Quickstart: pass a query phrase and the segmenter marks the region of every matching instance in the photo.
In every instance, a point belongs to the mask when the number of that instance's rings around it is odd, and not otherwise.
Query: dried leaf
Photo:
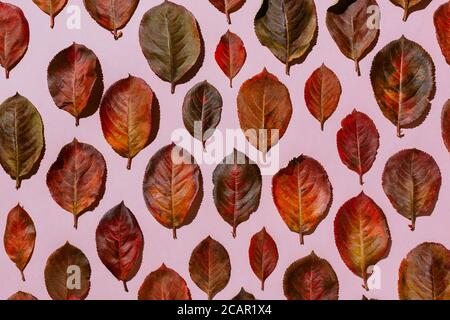
[[[115,40],[119,39],[124,35],[121,31],[128,23],[132,17],[139,3],[139,0],[84,0],[84,4],[91,17],[102,27],[111,32]]]
[[[313,0],[264,0],[260,9],[255,18],[255,30],[258,38],[262,45],[267,47],[278,59],[286,65],[286,74],[289,75],[290,71],[290,66],[304,59],[306,55],[311,48],[316,37],[317,29],[317,17],[316,8]]]
[[[313,251],[310,255],[296,261],[289,266],[284,275],[283,282],[283,286],[284,294],[288,300],[338,300],[339,286],[338,280],[335,272],[327,260],[317,257]]]
[[[232,300],[244,301],[247,301],[256,300],[254,295],[248,292],[243,288],[242,287],[238,294],[234,297],[233,296]]]
[[[175,271],[166,267],[164,263],[159,269],[149,274],[145,279],[139,290],[138,297],[139,300],[191,300],[191,294],[184,279]]]
[[[171,83],[171,90],[174,94],[176,85],[195,66],[201,55],[201,34],[196,20],[192,13],[182,6],[173,3],[166,0],[161,5],[151,8],[143,17],[140,26],[139,33],[139,37],[142,50],[152,70],[164,81]]]
[[[286,131],[292,116],[292,103],[288,89],[284,84],[280,82],[276,76],[264,69],[263,72],[244,82],[240,89],[237,100],[239,121],[241,127],[250,143],[265,155],[284,135]]]
[[[230,280],[231,272],[231,268],[230,259],[227,250],[217,241],[208,236],[193,250],[189,263],[189,269],[190,275],[194,283],[204,292],[208,295],[208,299],[212,300],[217,293],[224,289]]]
[[[372,86],[379,106],[385,117],[397,126],[397,136],[403,137],[401,130],[404,128],[414,128],[421,124],[425,119],[431,106],[430,101],[434,98],[435,84],[435,77],[434,64],[429,54],[418,44],[402,36],[399,40],[393,41],[383,48],[375,57],[372,65],[371,76]]]
[[[10,71],[20,62],[28,49],[30,35],[29,24],[21,9],[11,4],[0,2],[0,63],[5,70],[5,74],[7,79],[9,78]]]
[[[336,245],[341,257],[346,265],[354,274],[363,279],[363,288],[369,291],[367,281],[370,276],[369,267],[376,265],[381,260],[387,257],[389,253],[391,245],[391,238],[386,218],[380,207],[369,197],[363,193],[349,200],[339,209],[334,222],[334,229]]]
[[[342,88],[339,80],[335,73],[322,63],[321,67],[315,70],[307,81],[305,87],[305,91],[304,93],[306,105],[310,113],[320,122],[322,131],[324,130],[324,124],[332,115],[336,111],[342,92]]]
[[[233,153],[226,157],[215,169],[213,175],[213,182],[214,186],[213,193],[215,205],[219,213],[226,222],[232,226],[233,230],[232,234],[235,239],[236,235],[236,230],[239,225],[249,219],[251,214],[257,211],[261,197],[262,179],[260,170],[257,164],[253,163],[246,155],[234,149]]]
[[[86,212],[94,209],[102,198],[104,193],[106,178],[106,164],[103,155],[96,149],[92,145],[81,143],[75,139],[70,143],[63,147],[56,161],[50,168],[47,175],[47,185],[53,198],[58,205],[73,215],[74,219],[74,227],[78,228],[78,220],[80,216]]]
[[[36,297],[31,294],[25,292],[19,291],[18,292],[9,297],[7,300],[38,300]]]
[[[16,181],[16,189],[20,188],[22,180],[30,178],[37,171],[44,152],[44,129],[41,116],[33,104],[26,98],[17,93],[14,97],[9,98],[0,105],[0,162],[5,171]]]
[[[312,234],[320,223],[328,214],[332,201],[332,188],[327,173],[320,163],[312,158],[303,155],[292,160],[287,167],[282,169],[273,177],[272,186],[273,199],[282,218],[291,231],[299,234],[301,244],[304,244],[304,236]]]
[[[225,14],[226,15],[228,24],[231,24],[231,14],[239,10],[245,4],[246,0],[209,0],[209,2],[221,12]]]
[[[247,53],[243,42],[241,38],[237,35],[229,31],[222,36],[218,45],[216,49],[215,55],[215,59],[222,71],[226,74],[229,79],[231,89],[233,86],[233,80],[237,74],[238,74],[245,63],[247,57]]]
[[[176,230],[192,222],[196,215],[203,195],[201,171],[194,159],[186,150],[173,144],[171,144],[158,151],[150,160],[146,168],[143,185],[143,192],[145,201],[148,209],[158,222],[165,227],[173,230],[174,240],[177,237]]]
[[[427,242],[418,246],[408,253],[407,257],[402,262],[400,266],[399,272],[398,291],[400,300],[450,300],[450,251],[441,244]]]
[[[91,267],[87,258],[82,251],[67,242],[65,245],[58,249],[53,253],[49,257],[44,271],[46,288],[50,296],[53,300],[84,300],[88,295],[90,288]],[[78,284],[80,288],[76,288]]]
[[[407,19],[412,12],[423,9],[432,1],[426,0],[390,0],[393,4],[404,9],[403,21],[407,21]]]
[[[249,259],[251,267],[256,276],[261,280],[261,290],[264,290],[265,280],[271,275],[275,268],[279,259],[277,245],[269,233],[268,234],[264,227],[260,232],[256,233],[251,239],[249,250]]]
[[[125,291],[128,292],[127,282],[134,278],[140,268],[142,261],[144,245],[144,238],[138,222],[132,212],[125,206],[124,201],[107,212],[100,221],[96,231],[96,238],[97,252],[102,262],[107,268],[118,280],[123,282]]]
[[[92,113],[88,109],[95,98],[95,89],[97,85],[102,85],[102,77],[100,65],[97,57],[93,51],[82,45],[74,43],[71,46],[58,53],[50,63],[48,70],[48,85],[50,93],[57,107],[69,113],[75,118],[78,127],[80,118]],[[98,107],[98,103],[95,105],[95,111]]]
[[[50,16],[50,26],[53,30],[55,22],[55,18],[64,8],[67,4],[68,0],[33,0],[34,3],[44,12],[48,15]]]
[[[377,155],[380,144],[379,139],[379,133],[372,119],[364,113],[355,110],[341,122],[342,127],[337,134],[337,145],[340,158],[343,163],[351,170],[359,174],[360,184],[363,185],[363,175],[367,173],[372,167]]]
[[[156,99],[152,90],[143,79],[134,77],[130,75],[128,78],[120,80],[111,86],[106,92],[102,100],[100,108],[100,115],[103,133],[105,138],[117,154],[128,159],[128,163],[127,167],[130,171],[133,158],[148,145],[152,135],[152,131],[156,126],[152,117],[154,104]]]
[[[445,146],[446,146],[448,151],[450,152],[450,98],[445,104],[442,113],[442,120],[441,118],[442,126],[442,135],[444,140]]]
[[[219,91],[213,86],[206,81],[204,81],[194,86],[186,95],[184,100],[182,112],[184,124],[191,136],[200,141],[205,148],[207,140],[213,135],[216,128],[220,124],[223,102],[223,101]]]
[[[10,211],[8,215],[4,235],[4,242],[5,250],[9,257],[16,265],[20,271],[22,276],[22,280],[25,281],[24,270],[29,262],[34,251],[36,235],[36,229],[31,217],[29,215],[20,205],[18,205]]]
[[[445,58],[447,63],[450,65],[450,35],[449,37],[450,31],[450,2],[447,2],[443,4],[435,11],[434,16],[434,22],[438,41],[441,48],[442,53]]]
[[[432,214],[438,198],[442,180],[440,170],[432,156],[422,151],[415,149],[411,149],[401,151],[390,158],[386,164],[383,174],[382,184],[384,191],[395,209],[400,214],[411,221],[410,229],[414,232],[417,217],[428,216]]]
[[[333,10],[334,6],[329,8],[327,12],[326,21],[327,27],[333,39],[336,43],[342,53],[348,58],[354,61],[357,74],[361,75],[359,62],[373,49],[379,37],[380,29],[378,25],[372,26],[369,22],[371,14],[371,6],[378,6],[376,0],[358,0],[347,6],[343,12],[336,12]]]

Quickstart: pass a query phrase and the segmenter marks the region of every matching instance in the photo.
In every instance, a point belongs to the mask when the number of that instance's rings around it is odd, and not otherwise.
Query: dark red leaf
[[[271,275],[275,268],[277,264],[278,260],[278,250],[275,242],[271,236],[267,232],[264,227],[262,230],[254,235],[251,240],[249,250],[249,259],[251,267],[256,276],[261,280],[261,290],[265,290],[264,289],[265,280]]]

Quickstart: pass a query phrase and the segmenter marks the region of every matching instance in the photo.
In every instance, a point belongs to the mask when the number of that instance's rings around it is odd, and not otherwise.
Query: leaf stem
[[[50,28],[53,29],[55,24],[55,18],[53,14],[51,14],[50,17]]]
[[[78,229],[78,218],[80,218],[76,215],[74,215],[74,228],[77,229]]]
[[[123,284],[125,292],[129,292],[128,285],[127,287],[127,282],[125,281],[123,281]]]
[[[9,79],[10,73],[11,72],[7,69],[5,69],[5,73],[6,79]]]
[[[22,270],[20,270],[22,281],[25,282],[26,281],[24,271]]]
[[[261,290],[264,291],[265,287],[265,281],[263,280],[261,280]]]
[[[132,166],[132,162],[133,158],[129,157],[131,158],[128,158],[127,166],[127,170],[131,170]]]
[[[16,188],[17,190],[20,189],[21,185],[21,180],[19,176],[17,176],[16,179]]]
[[[303,245],[304,245],[304,236],[303,232],[300,232],[299,235],[300,244]]]
[[[176,227],[173,227],[172,232],[173,230],[173,239],[177,239],[177,231]]]
[[[406,22],[408,18],[409,12],[408,13],[408,8],[407,6],[404,10],[403,21],[404,21]]]

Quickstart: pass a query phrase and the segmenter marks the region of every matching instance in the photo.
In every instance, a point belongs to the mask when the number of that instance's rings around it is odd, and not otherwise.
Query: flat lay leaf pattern
[[[50,27],[54,29],[55,22],[55,18],[64,8],[67,4],[68,0],[33,0],[34,3],[44,12],[48,15],[50,16]]]
[[[261,283],[261,290],[264,290],[265,280],[271,275],[275,268],[278,262],[278,258],[279,258],[277,245],[271,235],[264,228],[259,232],[257,233],[251,238],[249,250],[249,259],[251,267],[256,276],[260,279]]]
[[[450,153],[450,98],[445,104],[443,108],[441,120],[442,124],[442,134],[446,148]]]
[[[241,288],[241,289],[237,295],[232,298],[232,300],[245,301],[247,301],[256,300],[255,296],[252,294],[248,292],[243,288]]]
[[[445,58],[447,63],[450,65],[450,35],[449,37],[450,31],[450,2],[446,1],[448,2],[442,4],[434,13],[434,23],[437,37],[442,53]]]
[[[38,300],[36,297],[31,294],[24,292],[20,291],[12,295],[7,299],[9,300]]]
[[[219,43],[216,49],[215,55],[215,59],[222,71],[226,74],[229,79],[231,89],[233,86],[233,80],[241,70],[246,60],[247,56],[247,52],[244,44],[241,38],[237,34],[227,31],[221,38]]]
[[[231,14],[237,11],[245,4],[246,0],[209,0],[210,3],[221,12],[225,14],[226,15],[228,24],[231,24]]]
[[[426,0],[390,0],[393,4],[404,9],[403,20],[403,21],[407,21],[408,18],[410,14],[414,11],[421,9],[427,5],[428,5],[430,1]]]

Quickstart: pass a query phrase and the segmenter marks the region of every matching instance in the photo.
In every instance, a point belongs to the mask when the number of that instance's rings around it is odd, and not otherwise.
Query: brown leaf
[[[94,147],[88,144],[81,143],[74,139],[73,142],[63,147],[55,163],[51,166],[47,175],[47,185],[51,194],[53,199],[65,210],[71,213],[74,218],[74,227],[78,228],[78,220],[80,216],[86,212],[94,209],[102,198],[104,193],[106,178],[106,164],[102,154]]]
[[[271,275],[275,268],[277,264],[279,256],[277,246],[275,242],[269,233],[268,234],[264,227],[260,232],[256,233],[251,239],[249,250],[249,259],[251,267],[256,276],[261,280],[261,290],[265,291],[264,289],[265,280]]]
[[[335,241],[341,257],[347,266],[354,274],[363,279],[363,288],[368,289],[367,281],[370,276],[369,267],[376,265],[379,261],[387,257],[389,253],[391,245],[391,238],[386,218],[383,212],[373,200],[362,192],[360,195],[349,200],[339,209],[334,222]]]
[[[231,273],[231,268],[230,259],[227,250],[218,242],[210,237],[205,238],[193,251],[189,263],[189,269],[190,275],[193,281],[201,290],[207,294],[209,300],[213,299],[216,294],[225,288],[229,281]]]
[[[288,89],[284,84],[280,82],[276,76],[264,69],[263,72],[248,80],[241,86],[237,99],[238,113],[241,128],[251,144],[265,155],[284,135],[286,131],[292,116],[292,103]]]
[[[447,2],[443,4],[435,11],[434,16],[434,23],[436,30],[437,38],[443,54],[447,62],[450,66],[450,35],[449,37],[450,31],[450,2]]]
[[[317,257],[313,251],[310,255],[296,261],[289,266],[284,275],[283,282],[283,286],[284,294],[288,300],[338,300],[339,286],[338,280],[335,272],[327,260]]]
[[[36,235],[36,229],[31,217],[29,215],[20,205],[18,205],[10,211],[8,215],[4,235],[4,242],[5,250],[9,257],[16,265],[20,271],[22,276],[22,280],[25,281],[24,270],[29,262],[34,251]]]
[[[158,222],[165,227],[173,230],[174,240],[177,237],[176,230],[192,222],[196,215],[203,195],[201,171],[194,159],[186,150],[173,144],[171,144],[158,151],[150,160],[146,168],[143,186],[143,192],[145,201],[148,209]]]
[[[209,0],[209,2],[221,12],[225,14],[226,15],[228,24],[231,24],[231,13],[233,13],[237,11],[245,4],[246,0]]]
[[[50,16],[50,26],[52,29],[54,28],[55,18],[64,8],[67,4],[68,0],[33,0],[34,3],[44,12],[48,15]]]
[[[382,183],[384,191],[397,212],[411,221],[410,229],[414,232],[417,217],[428,216],[432,214],[438,198],[442,180],[440,170],[432,156],[422,151],[415,149],[410,149],[401,151],[393,156],[387,162],[383,174]]]
[[[273,198],[280,215],[291,231],[299,234],[301,244],[304,244],[304,236],[312,234],[320,223],[328,214],[332,201],[332,188],[327,173],[320,163],[312,158],[303,155],[292,160],[287,167],[282,169],[273,177],[272,186],[272,190]]]
[[[256,300],[254,295],[248,292],[243,288],[242,287],[238,294],[234,297],[233,296],[232,300],[244,301],[247,301]]]
[[[233,88],[233,80],[235,76],[239,73],[245,62],[247,57],[247,53],[243,42],[241,38],[237,35],[229,31],[222,36],[218,45],[216,49],[215,55],[215,59],[217,63],[223,72],[228,76],[230,83],[230,87]]]
[[[450,152],[450,98],[445,104],[442,113],[441,121],[442,125],[442,135],[444,140],[445,146],[446,146],[448,151]]]
[[[9,297],[8,300],[38,300],[36,297],[31,294],[25,292],[19,291],[18,292]]]
[[[166,267],[164,263],[159,269],[149,274],[145,279],[139,290],[138,296],[138,300],[191,300],[191,294],[184,279],[175,271]]]
[[[424,9],[431,1],[429,0],[390,0],[393,4],[404,9],[403,21],[407,21],[407,19],[409,16],[409,14],[415,11]]]
[[[450,251],[441,244],[425,242],[418,246],[408,253],[407,257],[402,261],[399,270],[398,291],[400,300],[450,300]]]
[[[385,46],[375,57],[372,65],[371,76],[371,80],[376,99],[381,110],[387,119],[397,126],[397,133],[398,137],[403,137],[402,128],[414,128],[421,124],[425,119],[431,106],[430,101],[434,98],[435,88],[435,68],[431,57],[420,45],[402,36],[399,40],[394,41]]]

